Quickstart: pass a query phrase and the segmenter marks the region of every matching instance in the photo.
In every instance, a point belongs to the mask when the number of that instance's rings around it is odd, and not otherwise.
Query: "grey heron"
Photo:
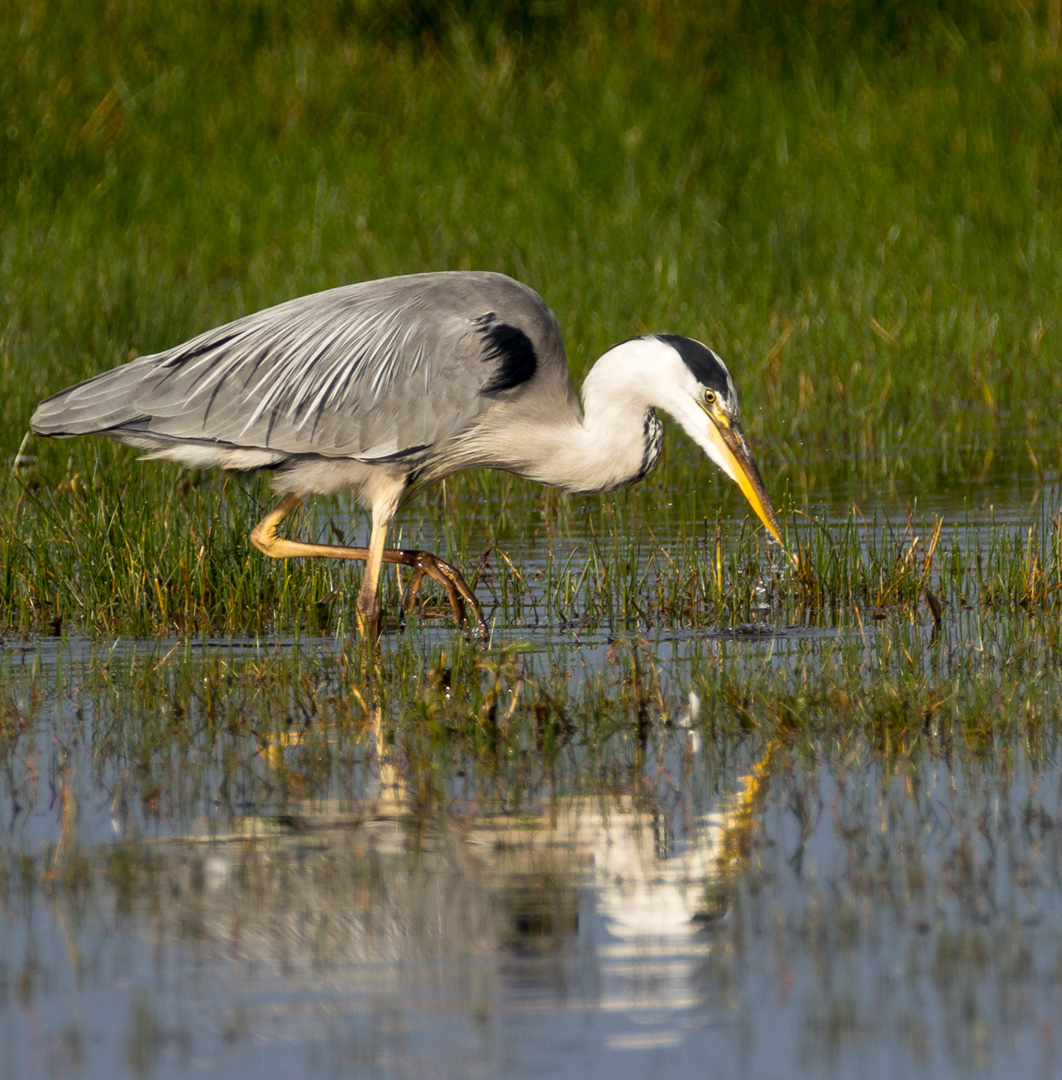
[[[662,426],[655,409],[670,413],[725,474],[736,482],[771,535],[780,542],[779,523],[740,425],[737,392],[726,365],[711,349],[693,339],[667,334],[641,336],[616,345],[599,358],[584,379],[580,403],[570,384],[565,349],[557,320],[542,298],[529,287],[496,272],[437,272],[353,284],[294,299],[213,329],[162,353],[144,356],[62,391],[39,404],[30,422],[34,432],[48,436],[105,435],[147,452],[146,457],[235,470],[273,469],[280,502],[251,532],[253,545],[270,557],[324,556],[366,561],[357,607],[366,633],[378,632],[378,581],[383,561],[413,568],[402,606],[411,611],[425,574],[444,588],[459,622],[470,605],[484,634],[482,609],[458,570],[428,552],[386,548],[387,528],[405,499],[459,470],[494,467],[577,493],[607,492],[641,479],[655,466],[662,448]],[[277,529],[307,495],[354,489],[372,513],[367,548],[286,540]]]

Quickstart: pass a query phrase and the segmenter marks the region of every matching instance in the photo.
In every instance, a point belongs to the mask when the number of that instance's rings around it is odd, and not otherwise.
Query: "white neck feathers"
[[[579,492],[610,490],[638,478],[651,468],[659,451],[659,425],[651,413],[656,407],[674,416],[688,430],[705,419],[696,404],[697,381],[673,348],[662,341],[649,337],[624,342],[605,353],[592,367],[582,386],[582,416],[566,411],[554,417],[535,415],[508,425],[506,436],[512,471],[544,483]]]

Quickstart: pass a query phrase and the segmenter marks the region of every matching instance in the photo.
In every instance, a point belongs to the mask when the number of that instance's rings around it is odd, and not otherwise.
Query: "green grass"
[[[704,898],[720,919],[701,931],[714,948],[693,958],[695,1011],[749,1052],[776,1043],[787,1001],[800,1034],[789,1057],[834,1071],[854,1052],[863,1067],[886,1041],[903,1063],[983,1071],[1022,1047],[1048,1047],[1057,966],[1058,766],[1062,720],[1062,519],[1058,507],[1062,385],[1062,127],[1057,5],[903,4],[574,4],[429,0],[89,5],[0,2],[0,666],[0,907],[12,931],[0,974],[25,1012],[55,990],[137,990],[136,941],[151,941],[152,966],[121,1044],[125,1066],[147,1073],[162,1053],[199,1058],[215,1027],[182,1028],[157,973],[240,969],[217,986],[265,985],[252,948],[262,920],[273,957],[316,993],[304,1016],[344,1022],[332,975],[351,988],[349,917],[378,922],[395,957],[389,919],[411,911],[459,953],[468,927],[511,918],[501,968],[529,952],[564,981],[567,1014],[591,965],[569,986],[577,878],[549,864],[549,827],[586,798],[607,814],[632,805],[667,837],[756,782]],[[572,498],[496,472],[452,478],[405,509],[394,536],[459,562],[496,625],[489,648],[456,631],[439,596],[378,648],[355,635],[356,566],[266,560],[247,537],[271,497],[266,480],[178,470],[99,440],[23,440],[36,401],[85,376],[295,294],[380,275],[462,267],[504,270],[538,288],[562,320],[576,380],[608,344],[648,329],[701,336],[731,363],[759,460],[798,566],[788,566],[724,479],[680,436],[669,436],[659,468],[639,486],[605,497]],[[329,540],[365,533],[351,500],[332,497],[298,512],[292,533]],[[216,1033],[228,1061],[259,1034],[226,999]],[[44,1049],[57,1065],[80,1061],[76,1016]],[[452,894],[463,932],[427,917],[435,894]],[[492,999],[475,989],[476,1039],[490,1043]],[[474,965],[444,965],[477,987],[484,957],[477,937]],[[393,1056],[395,1010],[388,1006],[381,1052]],[[388,568],[382,601],[394,613],[400,594]],[[344,1039],[339,1072],[367,1046]],[[200,975],[178,989],[202,1006]],[[387,968],[356,962],[383,986]],[[83,1042],[98,1060],[107,1033]],[[331,1061],[318,1038],[306,1060]]]
[[[5,690],[0,699],[0,766],[14,798],[23,784],[54,783],[53,771],[64,758],[90,752],[92,772],[77,780],[183,830],[204,815],[223,831],[232,815],[297,811],[307,799],[334,799],[354,811],[368,800],[378,752],[392,758],[413,809],[444,818],[482,805],[515,813],[552,796],[637,791],[657,761],[687,761],[690,732],[704,740],[697,771],[725,770],[774,746],[808,762],[823,754],[836,761],[871,747],[878,767],[900,773],[953,757],[1000,770],[1017,754],[1040,770],[1055,767],[1062,714],[1062,636],[1021,612],[1001,618],[948,619],[936,635],[929,621],[894,616],[857,634],[766,640],[695,636],[676,644],[633,633],[595,652],[574,642],[485,652],[462,639],[413,641],[377,653],[356,638],[330,649],[271,646],[203,649],[185,640],[128,650],[107,642],[6,662]]]
[[[1016,611],[1054,615],[1062,608],[1062,519],[1041,504],[1024,526],[994,525],[979,512],[864,517],[857,509],[831,525],[795,512],[789,518],[787,542],[798,563],[792,568],[757,525],[717,517],[718,509],[687,495],[653,514],[632,491],[611,500],[572,500],[502,477],[502,492],[474,491],[477,482],[442,487],[424,501],[431,531],[413,510],[396,528],[396,542],[454,551],[500,633],[499,642],[541,627],[593,636],[670,628],[696,632],[749,623],[829,625],[929,613],[939,600],[947,617],[970,606],[988,615]],[[269,562],[250,546],[247,535],[270,496],[263,483],[131,462],[128,454],[102,445],[87,474],[72,472],[55,488],[36,475],[20,476],[10,519],[16,525],[0,566],[0,603],[10,629],[43,633],[67,630],[145,638],[168,633],[278,637],[296,632],[340,637],[356,628],[356,567],[329,560]],[[298,514],[294,534],[330,540],[365,526],[346,500],[337,497]],[[424,625],[453,626],[444,599],[425,590]],[[386,612],[400,608],[397,577],[388,568],[381,587]]]
[[[999,469],[1050,479],[1060,456],[1062,237],[1057,30],[1048,13],[852,8],[769,17],[750,4],[701,15],[674,3],[564,12],[510,5],[499,9],[352,5],[164,6],[129,2],[97,9],[35,3],[0,8],[3,131],[0,135],[0,387],[5,395],[4,460],[12,465],[35,401],[75,380],[288,296],[384,274],[467,267],[504,270],[538,287],[562,320],[576,377],[609,343],[648,329],[689,333],[713,343],[732,364],[769,487],[805,510],[844,483],[856,502],[964,491]],[[0,478],[0,627],[35,632],[52,624],[143,636],[171,629],[254,633],[350,625],[347,570],[265,567],[243,538],[269,497],[232,482],[132,464],[132,455],[95,444],[32,441],[33,466]],[[689,562],[713,560],[717,484],[700,496],[707,467],[689,445],[673,439],[665,466],[610,513],[599,500],[567,500],[502,476],[459,478],[406,513],[409,529],[430,520],[454,557],[470,558],[469,503],[504,549],[547,514],[559,538],[567,521],[591,520],[601,540],[585,558],[551,562],[548,619],[570,607],[612,619],[671,617],[744,586],[702,566],[693,592],[682,593]],[[918,575],[891,591],[879,565],[852,579],[833,536],[816,559],[816,579],[781,584],[797,605],[843,595],[871,605],[915,595]],[[649,534],[633,541],[654,565],[622,577],[635,522],[673,535],[683,524],[709,532],[706,545],[679,545],[673,577]],[[1057,547],[1048,527],[1036,533],[1036,573],[1057,571]],[[517,611],[526,595],[515,572],[488,585]],[[723,554],[729,573],[743,557],[728,533]]]

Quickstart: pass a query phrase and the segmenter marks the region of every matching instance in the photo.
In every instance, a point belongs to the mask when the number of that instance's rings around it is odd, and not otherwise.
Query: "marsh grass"
[[[46,1000],[71,966],[100,994],[108,990],[97,959],[116,940],[124,987],[134,946],[144,945],[147,973],[169,960],[231,958],[259,996],[268,962],[329,995],[331,1016],[358,969],[377,987],[397,951],[402,968],[485,952],[495,919],[512,919],[498,952],[512,966],[525,954],[552,969],[579,946],[576,925],[599,899],[585,888],[587,865],[566,852],[563,825],[578,804],[659,826],[662,845],[729,800],[752,773],[762,780],[699,911],[712,913],[690,942],[699,990],[754,1026],[752,1042],[769,1039],[755,1001],[797,978],[799,1024],[816,1037],[812,1053],[831,1062],[893,1038],[916,1003],[925,1019],[894,1055],[905,1062],[932,1038],[947,1058],[974,1067],[971,1030],[1001,1058],[1014,1053],[992,994],[1051,1005],[1057,955],[1059,653],[1018,609],[998,618],[993,656],[978,650],[969,625],[949,620],[934,643],[926,626],[895,613],[876,631],[800,641],[783,654],[743,637],[703,639],[678,664],[664,644],[638,635],[615,643],[576,695],[565,684],[581,648],[487,653],[463,640],[376,651],[349,643],[275,646],[65,642],[49,655],[46,641],[6,661],[0,696],[0,820],[10,832],[0,870],[0,904],[9,927],[6,967],[19,976],[20,1001]],[[231,1062],[250,1035],[228,1027],[224,1053]],[[1041,1020],[1022,1009],[1014,1022],[1033,1033]],[[384,761],[400,796],[385,799]],[[562,986],[564,1012],[572,1010],[573,981]],[[182,1045],[205,1039],[202,1018]],[[853,968],[870,989],[853,991]]]
[[[912,510],[894,521],[878,510],[869,518],[853,506],[844,520],[823,521],[798,512],[787,516],[787,544],[793,563],[750,520],[702,517],[704,502],[686,495],[652,516],[627,492],[612,501],[573,500],[506,477],[501,494],[473,494],[471,513],[460,504],[468,495],[451,481],[431,497],[437,519],[426,533],[416,520],[397,529],[396,541],[455,553],[502,637],[542,626],[598,635],[667,628],[703,631],[756,622],[820,625],[929,611],[933,618],[972,606],[986,612],[1020,607],[1027,612],[1057,613],[1062,599],[1062,519],[1042,502],[1023,524],[999,523],[978,514],[921,515]],[[8,630],[53,634],[65,628],[144,638],[163,633],[276,637],[293,633],[341,637],[354,629],[358,565],[314,560],[271,563],[249,545],[249,530],[273,497],[262,483],[163,467],[130,465],[128,454],[102,444],[85,473],[73,472],[50,488],[35,467],[26,467],[11,481],[19,493],[10,510],[0,589]],[[292,534],[331,541],[355,537],[366,524],[349,500],[332,498],[299,513]],[[420,615],[449,628],[449,610],[441,598],[426,589]],[[400,608],[398,578],[387,573],[382,592],[388,612]]]
[[[415,15],[398,3],[377,19],[361,6],[263,5],[254,13],[127,3],[100,12],[33,3],[3,8],[0,41],[5,109],[0,176],[0,380],[5,402],[0,489],[0,628],[26,633],[58,626],[110,633],[334,631],[350,625],[352,593],[335,567],[266,567],[242,539],[266,498],[240,483],[133,465],[131,455],[81,441],[27,443],[28,467],[14,461],[36,400],[91,373],[294,294],[384,274],[469,266],[508,271],[540,288],[566,328],[575,377],[609,343],[654,328],[706,338],[731,362],[770,487],[813,516],[817,500],[844,483],[858,506],[885,491],[933,496],[982,480],[1002,463],[1039,483],[1057,476],[1062,366],[1055,301],[1061,286],[1057,36],[1050,11],[909,11],[894,23],[875,9],[854,22],[808,13],[795,23],[744,4],[711,14],[670,4],[530,15],[511,8]],[[482,584],[505,618],[622,621],[740,617],[758,573],[792,610],[838,603],[912,606],[926,577],[919,552],[864,551],[855,520],[836,537],[796,535],[815,573],[777,581],[771,557],[727,525],[721,556],[713,548],[717,504],[697,494],[706,467],[676,438],[660,471],[609,511],[494,475],[457,478],[407,512],[410,531],[426,523],[452,559],[483,563]],[[953,583],[935,552],[930,575],[945,573],[944,593],[1049,607],[1057,596],[1057,540],[1038,527],[1017,551],[990,539],[979,555],[949,541],[950,521],[939,540],[965,584]],[[545,521],[554,552],[533,587],[511,540]],[[555,542],[574,521],[588,549],[559,558]],[[468,550],[474,516],[488,532]]]

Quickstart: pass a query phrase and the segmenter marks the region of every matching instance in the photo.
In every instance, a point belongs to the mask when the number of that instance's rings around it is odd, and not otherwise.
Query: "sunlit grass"
[[[502,639],[525,628],[550,626],[594,634],[673,628],[709,630],[741,623],[870,620],[944,606],[944,610],[1057,612],[1062,601],[1062,523],[1044,502],[1027,514],[1025,524],[994,523],[979,512],[946,516],[909,509],[889,516],[878,508],[869,519],[855,506],[842,520],[797,513],[784,514],[790,562],[751,520],[730,517],[695,492],[669,491],[682,467],[668,464],[648,483],[665,502],[654,508],[638,492],[624,492],[610,500],[569,497],[502,476],[496,489],[484,477],[440,486],[397,522],[395,541],[449,553],[465,570]],[[128,452],[97,443],[83,473],[72,468],[60,483],[50,486],[37,466],[25,466],[13,479],[0,574],[0,599],[8,629],[51,634],[66,628],[143,637],[173,633],[283,636],[295,632],[332,636],[354,631],[358,565],[326,560],[267,561],[249,544],[250,529],[273,497],[263,482],[135,463]],[[366,518],[352,500],[322,499],[292,518],[292,535],[328,541],[352,541],[366,529]],[[448,604],[426,588],[421,615],[451,626]],[[382,585],[386,610],[400,610],[399,579],[389,570]],[[722,488],[728,509],[739,508],[740,494],[718,481],[711,498]]]
[[[471,10],[466,21],[434,8],[415,18],[399,4],[379,19],[363,8],[261,7],[257,14],[127,3],[99,13],[27,4],[4,14],[5,166],[0,175],[0,377],[7,419],[0,441],[11,466],[36,401],[75,380],[264,305],[330,285],[393,273],[467,267],[504,270],[538,287],[562,320],[576,378],[602,349],[631,333],[667,329],[707,339],[731,362],[769,487],[804,512],[842,483],[857,502],[953,492],[1005,466],[1037,481],[1053,478],[1062,449],[1054,404],[1062,397],[1057,301],[1062,283],[1057,78],[1049,19],[974,11],[960,25],[929,14],[892,39],[837,24],[758,20],[752,7],[704,16],[669,5],[571,17]],[[32,464],[0,478],[0,627],[35,632],[53,625],[144,635],[175,630],[260,633],[350,626],[350,569],[265,566],[243,538],[269,496],[240,482],[191,477],[83,442],[30,441]],[[610,516],[605,501],[567,500],[502,476],[459,477],[406,511],[407,530],[430,529],[453,559],[476,564],[489,546],[467,551],[470,516],[499,538],[480,576],[491,602],[516,619],[716,619],[748,609],[748,555],[729,529],[715,552],[716,485],[700,496],[706,465],[676,437],[663,467]],[[835,537],[793,523],[815,572],[788,578],[773,591],[790,605],[914,603],[924,576],[892,551],[853,563],[855,524]],[[961,563],[980,597],[1055,598],[1050,530],[1038,530],[1027,555],[995,548],[1000,562]],[[544,561],[545,584],[503,554],[545,519],[559,543],[572,523],[586,548]]]
[[[798,755],[844,757],[848,747],[872,745],[882,768],[902,770],[925,757],[995,761],[1019,753],[1032,762],[1052,762],[1060,723],[1062,634],[1020,611],[992,618],[974,612],[948,619],[936,630],[930,618],[894,613],[883,621],[833,634],[792,633],[763,639],[741,633],[692,635],[677,641],[632,632],[600,647],[560,637],[534,650],[523,644],[486,651],[459,636],[443,640],[414,631],[382,652],[355,638],[344,642],[203,647],[181,638],[133,648],[99,645],[8,658],[5,692],[0,700],[0,760],[10,789],[56,781],[48,773],[79,745],[91,747],[96,779],[112,798],[171,824],[203,815],[224,829],[232,815],[284,813],[287,803],[326,797],[354,809],[372,799],[381,754],[395,765],[397,777],[421,811],[446,814],[455,802],[462,815],[481,803],[515,812],[550,795],[598,791],[602,783],[626,790],[635,775],[666,757],[718,768],[772,744]],[[43,757],[40,736],[51,724],[63,732]]]

